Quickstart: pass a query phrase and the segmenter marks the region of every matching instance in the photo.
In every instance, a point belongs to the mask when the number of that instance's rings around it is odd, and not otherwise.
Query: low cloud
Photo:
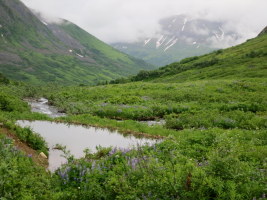
[[[267,4],[266,0],[188,0],[99,0],[95,1],[91,0],[22,0],[27,6],[42,13],[50,22],[59,18],[63,18],[75,23],[100,39],[108,43],[117,42],[133,42],[142,37],[154,37],[160,29],[158,22],[160,19],[174,15],[183,14],[190,14],[191,16],[211,20],[218,20],[226,22],[225,29],[236,31],[241,35],[243,40],[256,36],[266,25],[267,14],[266,10]]]

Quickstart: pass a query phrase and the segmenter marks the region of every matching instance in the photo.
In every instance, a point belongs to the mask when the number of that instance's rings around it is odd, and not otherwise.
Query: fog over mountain
[[[266,0],[215,0],[189,0],[185,1],[177,0],[102,0],[95,1],[91,0],[78,0],[74,1],[70,0],[22,0],[26,5],[35,10],[40,12],[52,22],[59,18],[63,18],[71,21],[77,24],[100,39],[108,43],[121,42],[135,42],[143,38],[156,37],[160,29],[159,20],[175,15],[184,14],[189,15],[194,18],[216,21],[224,21],[224,25],[223,30],[236,32],[240,34],[242,39],[238,41],[238,43],[255,36],[261,31],[266,24],[267,14],[266,10],[267,4]]]

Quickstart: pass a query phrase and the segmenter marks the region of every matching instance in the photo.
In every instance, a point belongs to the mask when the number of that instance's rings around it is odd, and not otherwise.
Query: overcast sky
[[[108,43],[115,42],[132,42],[143,36],[152,37],[156,33],[159,28],[158,21],[162,18],[180,14],[188,14],[206,19],[215,20],[225,20],[229,23],[226,27],[237,31],[244,36],[244,40],[256,36],[267,24],[267,0],[22,0],[27,6],[43,13],[52,20],[58,17],[66,19],[75,23],[100,39]]]

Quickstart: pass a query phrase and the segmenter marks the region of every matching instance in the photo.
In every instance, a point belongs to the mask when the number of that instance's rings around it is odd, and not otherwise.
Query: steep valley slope
[[[152,69],[156,67],[122,53],[101,41],[74,24],[65,20],[60,23],[51,24],[41,20],[28,9],[23,3],[18,0],[0,0],[0,72],[9,78],[23,81],[35,84],[40,84],[50,82],[55,82],[63,84],[92,84],[136,73],[142,69]]]

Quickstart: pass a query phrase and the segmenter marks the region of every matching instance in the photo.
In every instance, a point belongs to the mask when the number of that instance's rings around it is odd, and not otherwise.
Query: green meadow
[[[11,131],[36,151],[47,151],[47,146],[44,140],[30,129],[17,127],[14,122],[19,119],[37,120],[48,120],[116,129],[122,133],[148,137],[162,138],[163,142],[153,145],[140,146],[131,149],[107,148],[98,147],[96,154],[86,150],[86,156],[80,160],[66,153],[69,162],[53,173],[48,172],[35,164],[30,156],[17,150],[11,139],[0,133],[0,199],[104,199],[199,199],[203,200],[212,199],[228,200],[265,199],[267,191],[267,70],[267,35],[265,34],[235,47],[214,52],[203,56],[188,58],[153,71],[142,71],[135,76],[119,79],[96,86],[70,86],[50,85],[36,86],[12,81],[0,76],[0,132],[6,129]],[[32,113],[23,98],[35,98],[44,97],[61,111],[67,113],[66,117],[52,119],[42,114]],[[165,124],[150,126],[143,122],[150,120],[164,120]]]

